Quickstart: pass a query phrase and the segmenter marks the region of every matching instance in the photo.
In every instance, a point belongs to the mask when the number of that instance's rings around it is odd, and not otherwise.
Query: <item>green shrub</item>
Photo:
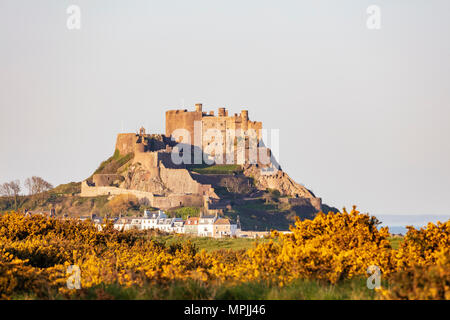
[[[228,164],[223,165],[201,166],[191,166],[189,169],[194,172],[201,174],[238,174],[242,173],[243,169],[240,165]]]

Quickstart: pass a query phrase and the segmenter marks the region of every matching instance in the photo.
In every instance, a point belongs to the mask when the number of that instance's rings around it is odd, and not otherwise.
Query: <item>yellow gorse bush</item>
[[[312,220],[296,221],[289,235],[272,232],[270,241],[257,243],[254,247],[244,251],[221,250],[213,252],[199,251],[188,241],[167,246],[145,237],[145,232],[122,232],[115,230],[110,223],[100,231],[91,223],[72,220],[51,219],[40,216],[26,217],[17,213],[4,214],[0,219],[0,298],[5,299],[20,294],[32,294],[41,298],[51,297],[55,292],[70,295],[73,289],[68,289],[66,284],[70,276],[66,271],[70,265],[77,265],[81,273],[81,287],[87,288],[101,284],[117,284],[127,287],[191,279],[227,283],[253,281],[266,281],[282,286],[296,279],[314,279],[335,283],[341,280],[361,276],[365,277],[368,266],[373,265],[379,266],[384,276],[401,282],[410,277],[423,280],[426,273],[433,275],[432,285],[411,288],[412,295],[406,294],[405,285],[399,287],[391,286],[380,291],[380,298],[448,298],[449,260],[450,222],[433,224],[419,230],[411,228],[398,250],[392,250],[388,240],[389,234],[387,228],[377,229],[378,222],[376,218],[359,212],[354,208],[350,212],[319,214]]]
[[[349,213],[331,213],[327,214],[319,213],[314,220],[298,220],[291,228],[292,234],[280,234],[273,232],[271,241],[259,244],[256,248],[249,249],[233,268],[234,277],[244,280],[275,280],[282,284],[300,278],[312,278],[335,283],[339,280],[365,274],[369,265],[378,265],[384,274],[390,274],[393,270],[393,251],[390,246],[388,239],[389,234],[387,228],[377,229],[378,221],[373,217],[359,213],[355,208]]]

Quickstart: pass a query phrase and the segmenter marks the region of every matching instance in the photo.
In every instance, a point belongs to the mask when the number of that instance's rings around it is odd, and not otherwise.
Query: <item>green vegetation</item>
[[[119,150],[116,149],[114,155],[109,158],[101,163],[100,165],[94,173],[95,174],[112,174],[117,173],[118,169],[127,163],[132,159],[133,159],[134,155],[133,153],[130,153],[126,155],[120,155]]]
[[[210,166],[206,165],[193,165],[188,168],[190,170],[197,173],[202,174],[238,174],[242,173],[243,169],[240,165],[230,164],[225,164],[221,165],[214,165]]]
[[[102,216],[109,212],[109,208],[107,206],[108,200],[108,196],[87,197],[80,197],[71,192],[77,189],[75,183],[71,186],[65,185],[59,186],[55,189],[33,196],[18,196],[18,211],[24,211],[25,209],[37,212],[48,212],[53,208],[55,209],[57,215],[67,214],[72,217],[78,217],[82,215],[88,215],[92,213]],[[13,204],[4,197],[0,197],[0,212],[10,211],[14,209]]]
[[[274,284],[258,282],[249,282],[231,285],[202,282],[193,280],[181,281],[174,281],[167,284],[155,284],[138,287],[127,287],[116,284],[105,285],[101,284],[93,287],[77,290],[70,296],[58,294],[53,298],[58,299],[78,299],[95,300],[99,299],[136,300],[218,300],[317,300],[371,300],[375,298],[375,290],[367,289],[365,278],[345,280],[335,285],[314,280],[297,280],[285,286],[281,287]],[[14,299],[33,299],[37,297],[19,295]]]
[[[398,249],[401,243],[404,241],[404,237],[402,236],[394,236],[389,238],[390,243],[393,249]]]
[[[198,207],[179,207],[177,208],[168,210],[167,212],[170,217],[176,217],[181,218],[184,220],[186,220],[188,216],[193,217],[199,217],[201,210],[202,212],[202,208]]]
[[[280,191],[276,189],[272,189],[268,188],[267,191],[272,197],[276,198],[276,199],[281,197]]]
[[[205,250],[209,252],[226,249],[237,250],[247,249],[253,247],[257,242],[268,241],[264,239],[236,238],[222,238],[218,239],[203,237],[198,237],[179,234],[172,234],[168,235],[163,235],[152,237],[151,238],[156,241],[165,245],[165,246],[169,246],[182,243],[186,241],[190,241],[197,249],[201,250]]]
[[[79,182],[69,182],[71,183],[63,184],[62,184],[56,187],[50,191],[51,193],[65,195],[69,194],[73,195],[81,192],[81,183]]]
[[[238,214],[244,230],[269,231],[272,229],[281,230],[288,230],[290,225],[294,223],[297,216],[302,219],[313,218],[316,214],[313,208],[298,207],[274,201],[267,202],[263,199],[247,200],[243,203],[237,203],[233,205],[233,209],[225,212],[224,215],[232,220],[236,221]]]
[[[181,245],[185,242],[189,241],[193,245],[200,251],[204,249],[208,252],[211,252],[219,250],[245,250],[253,247],[259,243],[269,241],[268,238],[259,238],[255,239],[251,238],[217,238],[199,237],[181,234],[154,233],[151,229],[143,238],[150,238],[166,246],[172,246]],[[389,240],[392,247],[396,250],[400,243],[405,239],[402,237],[391,237]]]

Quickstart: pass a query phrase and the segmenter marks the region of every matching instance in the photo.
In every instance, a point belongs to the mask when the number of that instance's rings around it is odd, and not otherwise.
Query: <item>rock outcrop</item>
[[[244,131],[262,129],[262,123],[248,120],[248,111],[243,110],[240,115],[228,116],[226,108],[220,108],[218,116],[213,113],[206,114],[202,109],[202,105],[198,104],[195,111],[189,112],[185,110],[174,110],[166,112],[166,135],[158,134],[147,134],[143,127],[136,133],[122,133],[117,136],[115,154],[111,161],[116,166],[105,164],[111,170],[98,170],[91,181],[87,181],[82,187],[82,195],[91,196],[107,194],[111,195],[128,190],[137,194],[141,199],[147,197],[152,204],[162,203],[166,206],[175,205],[179,206],[202,202],[207,203],[213,199],[219,200],[215,190],[227,189],[230,194],[248,196],[269,189],[278,190],[284,201],[290,204],[302,206],[312,206],[317,210],[321,210],[321,199],[316,197],[310,190],[292,180],[287,174],[280,169],[268,174],[261,165],[262,161],[251,164],[248,155],[250,146],[249,137],[243,140],[245,159],[242,174],[234,172],[228,175],[203,175],[190,172],[189,163],[183,164],[177,164],[172,159],[172,151],[177,143],[172,139],[171,133],[181,128],[189,131],[191,138],[195,132],[195,121],[201,121],[201,139],[199,146],[192,141],[187,143],[188,148],[182,150],[184,156],[199,149],[206,153],[208,148],[201,149],[211,143],[203,141],[206,129],[210,129],[222,133],[227,130]],[[266,149],[267,155],[271,156],[270,149],[266,148],[258,136],[258,150]],[[225,140],[218,139],[219,149],[227,152]],[[229,140],[235,150],[240,144],[237,140]],[[232,134],[230,139],[236,138]],[[277,162],[273,159],[272,164]]]
[[[297,198],[316,198],[314,194],[309,190],[303,186],[297,183],[289,177],[287,173],[283,172],[282,170],[278,170],[272,174],[264,174],[260,167],[253,165],[246,165],[242,168],[244,169],[243,173],[247,176],[253,178],[256,187],[261,190],[272,189],[278,190],[282,196],[287,196]]]

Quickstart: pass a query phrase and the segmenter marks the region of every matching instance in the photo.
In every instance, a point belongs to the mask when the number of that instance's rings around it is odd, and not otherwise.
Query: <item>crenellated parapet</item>
[[[169,137],[179,134],[175,130],[183,129],[188,132],[190,140],[190,144],[205,150],[212,141],[221,145],[221,153],[225,156],[227,152],[227,144],[236,150],[238,136],[241,135],[247,136],[247,141],[249,135],[255,133],[258,146],[261,139],[262,122],[252,121],[249,118],[249,114],[248,110],[242,110],[240,114],[229,115],[228,110],[222,107],[218,109],[217,117],[213,111],[208,112],[204,112],[202,104],[196,104],[194,110],[190,111],[186,109],[176,110],[171,110],[166,112],[166,136]],[[221,132],[221,138],[219,143],[214,138],[209,140],[208,132]],[[248,160],[249,141],[245,146],[246,151],[245,162]],[[234,151],[235,155],[238,152]]]

